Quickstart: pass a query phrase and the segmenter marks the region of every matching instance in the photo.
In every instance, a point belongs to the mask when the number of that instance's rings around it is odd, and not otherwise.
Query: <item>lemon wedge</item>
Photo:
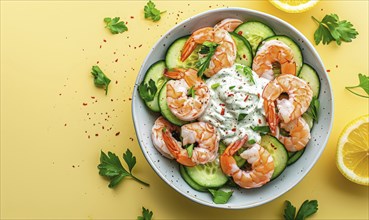
[[[281,10],[291,13],[300,13],[308,10],[315,6],[319,1],[317,0],[269,0],[274,6]]]
[[[337,166],[341,173],[348,179],[355,183],[368,186],[369,184],[369,115],[364,115],[354,120],[347,125],[342,132],[339,138],[336,158]]]

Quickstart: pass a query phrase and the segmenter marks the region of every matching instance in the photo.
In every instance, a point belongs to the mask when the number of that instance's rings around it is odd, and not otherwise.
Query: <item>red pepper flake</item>
[[[118,58],[114,61],[117,62],[118,62]]]
[[[103,39],[104,42],[107,42],[106,39]]]
[[[246,55],[244,54],[243,53],[243,58],[246,59]]]
[[[119,132],[118,132],[114,135],[117,136],[121,133]]]
[[[330,69],[327,69],[327,72],[330,72]]]
[[[87,103],[83,103],[83,106],[87,106]]]
[[[220,114],[223,115],[225,114],[225,109],[223,107]]]
[[[225,104],[223,103],[218,104],[221,106],[225,106]]]
[[[236,128],[232,128],[232,131],[235,132],[236,130]]]
[[[228,97],[233,97],[235,95],[233,94],[228,94]]]
[[[258,123],[261,124],[262,123],[261,119],[258,119]]]
[[[244,33],[241,31],[240,31],[236,34],[241,35]]]
[[[128,22],[125,22],[125,24],[128,24]]]
[[[248,101],[249,95],[247,95],[244,100],[246,103],[247,99]]]
[[[260,98],[260,94],[258,92],[257,97]]]

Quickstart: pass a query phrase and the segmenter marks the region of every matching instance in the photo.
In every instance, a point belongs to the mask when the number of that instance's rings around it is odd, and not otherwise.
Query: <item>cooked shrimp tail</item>
[[[221,21],[214,26],[214,29],[223,29],[229,32],[233,32],[239,25],[243,23],[243,21],[238,19],[230,18],[226,18]]]

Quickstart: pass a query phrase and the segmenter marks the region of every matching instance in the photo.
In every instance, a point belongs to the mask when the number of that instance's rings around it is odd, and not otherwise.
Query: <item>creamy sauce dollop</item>
[[[244,66],[236,64],[229,68],[225,68],[221,70],[216,74],[207,80],[206,83],[210,90],[210,103],[204,114],[198,119],[201,121],[208,122],[217,128],[223,142],[227,145],[247,135],[249,140],[253,140],[259,143],[261,138],[259,133],[254,131],[251,127],[260,126],[267,126],[263,105],[262,92],[269,80],[260,77],[253,71],[249,75],[245,74],[242,70]]]

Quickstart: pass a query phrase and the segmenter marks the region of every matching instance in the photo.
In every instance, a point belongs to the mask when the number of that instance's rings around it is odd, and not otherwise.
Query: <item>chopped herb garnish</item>
[[[186,145],[185,147],[187,151],[189,157],[191,158],[193,154],[194,144],[188,144],[190,145]]]
[[[95,86],[103,88],[105,88],[105,94],[107,94],[108,90],[108,86],[111,81],[102,71],[98,66],[94,66],[92,67],[92,71],[91,73],[94,77],[94,82]]]
[[[250,139],[250,141],[249,139],[247,143],[251,145],[256,143],[257,142],[253,139]]]
[[[238,121],[240,121],[244,119],[244,118],[248,115],[244,113],[240,113],[238,116]]]
[[[150,1],[146,3],[148,4],[144,6],[144,15],[145,19],[150,19],[155,22],[155,21],[159,21],[161,18],[161,14],[165,13],[167,11],[162,11],[162,12],[156,8],[156,5],[150,0]]]
[[[306,112],[306,114],[307,114],[313,119],[318,122],[318,116],[319,112],[320,104],[319,100],[314,96],[312,99],[312,100],[308,109]]]
[[[295,217],[296,212],[296,208],[292,205],[290,201],[287,200],[286,203],[286,207],[284,211],[284,219],[287,220],[304,220],[308,217],[312,215],[317,212],[318,208],[318,204],[317,200],[305,200],[304,202],[299,209],[299,210],[296,216]]]
[[[154,98],[157,91],[157,88],[154,81],[151,78],[148,83],[144,83],[144,82],[141,83],[138,88],[140,97],[147,102],[152,101]]]
[[[233,191],[226,191],[219,189],[218,190],[212,189],[208,189],[211,194],[212,194],[213,198],[213,202],[217,204],[226,204],[229,200],[233,193]]]
[[[143,207],[142,208],[142,216],[138,216],[137,219],[138,220],[151,220],[153,215],[153,212],[148,209],[147,209]]]
[[[361,97],[368,98],[369,98],[369,76],[366,76],[360,73],[358,74],[359,80],[359,85],[355,86],[345,87],[347,90],[356,95]],[[353,91],[352,89],[356,88],[360,88],[359,87],[363,89],[366,92],[367,96],[363,95],[360,94]]]
[[[358,33],[350,22],[345,20],[339,21],[339,17],[335,14],[331,14],[325,16],[322,21],[317,20],[316,18],[312,16],[312,19],[319,23],[319,27],[318,28],[314,33],[314,39],[317,46],[322,40],[323,45],[324,44],[328,44],[333,41],[336,41],[337,44],[340,45],[342,41],[345,42],[351,42],[353,38],[354,40],[358,34]]]
[[[237,65],[236,67],[236,71],[239,73],[243,74],[244,75],[254,84],[255,84],[254,77],[253,79],[253,74],[251,68],[250,68],[246,66],[241,65]]]
[[[229,89],[231,90],[235,88],[237,86],[230,86]]]
[[[187,96],[192,96],[190,97],[195,98],[195,90],[193,85],[188,91]]]
[[[212,84],[211,87],[213,89],[215,89],[219,87],[220,85],[220,83],[214,83],[216,84]]]
[[[264,134],[269,133],[270,131],[270,130],[269,126],[252,126],[251,129],[256,132],[258,132]]]
[[[210,61],[212,57],[215,53],[218,44],[217,44],[213,42],[205,41],[202,45],[199,52],[201,54],[205,56],[201,58],[200,58],[196,64],[196,66],[198,69],[198,73],[197,73],[199,77],[202,77],[205,70],[209,67]]]
[[[112,18],[107,17],[103,19],[106,24],[105,28],[109,29],[112,34],[116,34],[126,32],[124,31],[128,31],[128,29],[124,22],[122,21],[118,22],[120,19],[120,17],[116,17],[112,19]]]

